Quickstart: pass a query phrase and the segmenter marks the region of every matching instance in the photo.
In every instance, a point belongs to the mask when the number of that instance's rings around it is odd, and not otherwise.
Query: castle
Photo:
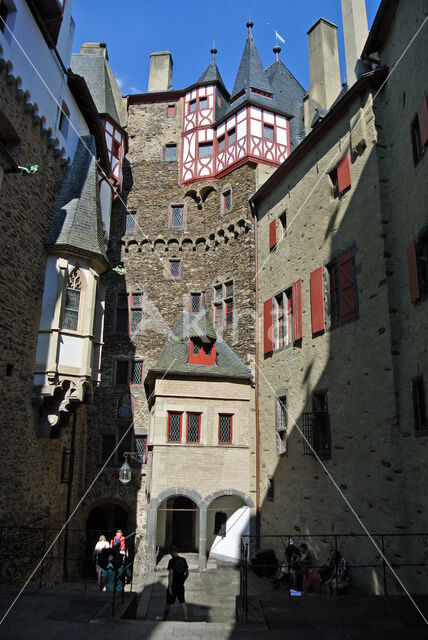
[[[11,36],[1,40],[1,202],[6,218],[1,251],[3,272],[13,275],[2,282],[4,391],[9,400],[2,405],[4,485],[0,516],[12,546],[19,526],[35,526],[47,550],[46,529],[62,530],[44,567],[45,581],[84,571],[78,551],[120,526],[129,536],[137,571],[143,575],[170,544],[198,553],[200,571],[209,559],[239,562],[243,535],[251,547],[277,547],[274,535],[307,539],[320,560],[334,539],[355,564],[370,565],[376,552],[344,534],[386,533],[387,556],[417,564],[419,556],[398,533],[417,534],[427,530],[424,488],[427,473],[425,449],[428,430],[424,384],[427,275],[426,178],[423,170],[428,133],[428,113],[423,70],[416,62],[424,52],[423,3],[382,1],[369,34],[363,0],[342,0],[348,85],[341,87],[336,26],[322,17],[309,30],[311,85],[306,92],[280,59],[281,47],[275,46],[272,63],[264,70],[250,23],[232,93],[226,89],[211,49],[212,59],[197,81],[186,89],[172,89],[172,56],[168,51],[152,53],[148,92],[123,97],[111,71],[105,43],[87,43],[71,56],[70,3],[57,5],[56,21],[43,12],[44,2],[21,2],[4,14],[4,35],[31,32],[56,84],[57,107],[25,66]],[[378,593],[381,566],[357,573],[361,587]],[[423,590],[423,575],[405,568],[412,590]],[[416,27],[421,31],[397,69],[393,66]],[[23,177],[17,167],[37,157],[38,173]],[[29,560],[16,573],[30,569]]]

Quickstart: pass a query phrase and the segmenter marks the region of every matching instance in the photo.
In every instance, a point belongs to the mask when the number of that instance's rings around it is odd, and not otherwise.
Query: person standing
[[[95,560],[98,588],[102,591],[102,569],[99,563],[100,551],[101,553],[104,549],[108,549],[110,545],[108,543],[104,535],[100,535],[99,539],[95,546],[94,550],[93,559]]]
[[[181,605],[184,620],[187,621],[188,617],[187,607],[185,601],[185,593],[184,584],[188,577],[189,573],[188,565],[185,559],[179,556],[176,549],[173,546],[170,551],[171,558],[168,564],[168,586],[166,594],[166,602],[163,617],[163,621],[167,620],[171,604],[174,604],[176,597]]]
[[[119,557],[124,565],[126,555],[127,555],[125,543],[125,537],[123,534],[122,530],[118,529],[116,532],[115,537],[111,540],[110,545],[114,555],[118,553],[120,554]]]

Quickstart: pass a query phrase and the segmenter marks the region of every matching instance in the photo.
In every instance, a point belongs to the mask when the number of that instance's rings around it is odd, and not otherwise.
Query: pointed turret
[[[222,86],[223,89],[227,92],[222,78],[215,61],[215,54],[217,53],[217,49],[213,48],[210,51],[212,55],[212,60],[202,75],[201,75],[196,84],[199,85],[207,83],[214,84],[216,83]]]
[[[253,89],[272,95],[272,89],[264,71],[263,65],[254,40],[252,34],[252,22],[247,22],[248,31],[248,35],[237,74],[231,96],[231,102],[244,91],[247,95]]]

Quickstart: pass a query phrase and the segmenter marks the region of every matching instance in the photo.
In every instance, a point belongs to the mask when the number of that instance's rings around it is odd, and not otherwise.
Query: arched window
[[[70,274],[67,283],[63,327],[64,329],[77,330],[78,324],[78,318],[81,289],[81,277],[79,269],[74,269]]]

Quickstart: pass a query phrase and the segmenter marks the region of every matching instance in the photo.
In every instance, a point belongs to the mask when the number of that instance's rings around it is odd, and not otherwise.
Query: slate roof
[[[290,115],[294,116],[290,121],[290,146],[292,151],[302,141],[305,136],[304,113],[303,99],[306,94],[305,90],[281,60],[277,60],[268,67],[265,71],[270,81],[272,88],[276,104],[279,105],[280,109]]]
[[[223,80],[216,64],[215,60],[213,59],[204,72],[198,80],[196,84],[201,85],[199,84],[206,83],[217,83],[221,85],[226,92],[226,89]]]
[[[163,349],[155,366],[151,368],[147,374],[145,383],[151,385],[157,374],[200,376],[226,378],[251,379],[252,374],[249,368],[245,366],[239,358],[215,331],[205,310],[197,314],[182,313],[171,333]],[[207,335],[216,340],[216,365],[211,365],[188,364],[189,338]]]
[[[124,124],[121,119],[122,115],[119,111],[116,103],[110,77],[105,59],[102,53],[100,54],[73,54],[71,58],[71,67],[73,72],[84,77],[88,86],[99,113],[109,115],[120,125]]]
[[[100,256],[106,260],[105,245],[98,186],[98,174],[95,156],[96,152],[95,140],[93,136],[87,135],[80,138],[72,163],[66,170],[57,200],[51,225],[45,244],[77,249],[87,254]]]

